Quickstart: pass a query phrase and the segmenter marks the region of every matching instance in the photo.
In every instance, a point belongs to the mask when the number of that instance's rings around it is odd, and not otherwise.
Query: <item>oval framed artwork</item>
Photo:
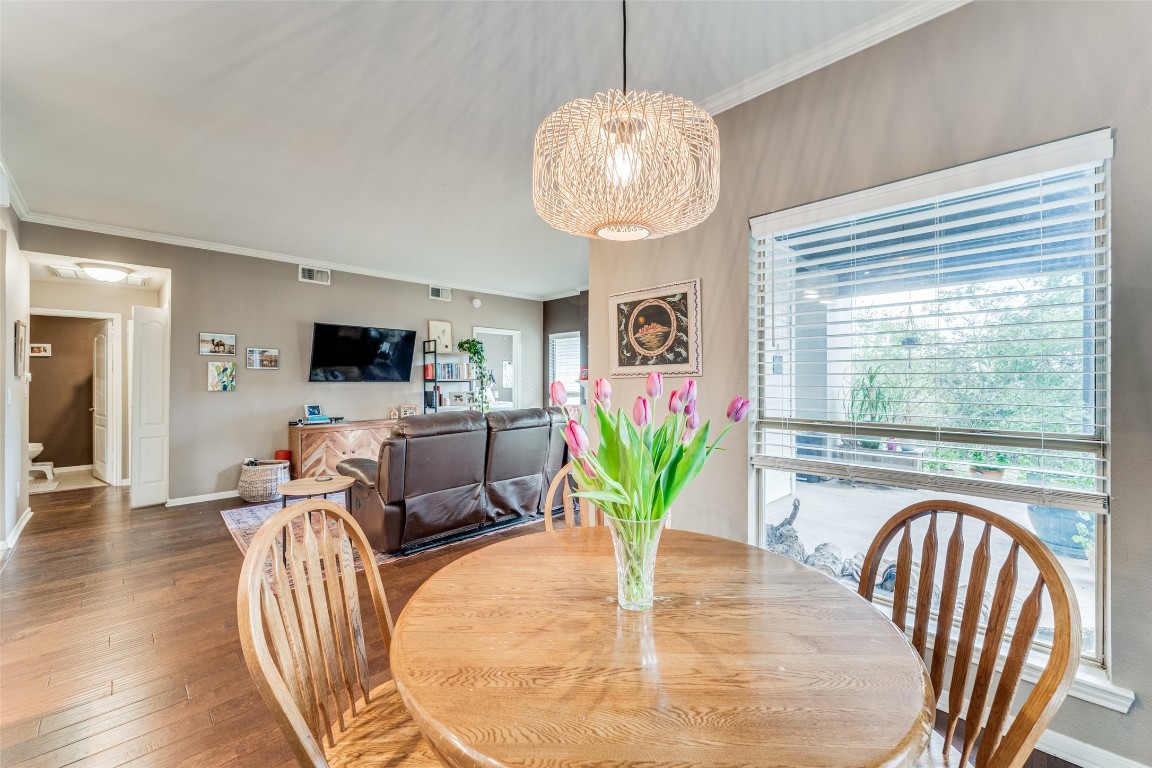
[[[654,371],[675,375],[699,375],[701,370],[700,327],[700,280],[692,280],[614,294],[609,297],[610,321],[614,336],[611,375],[616,377],[645,376]]]

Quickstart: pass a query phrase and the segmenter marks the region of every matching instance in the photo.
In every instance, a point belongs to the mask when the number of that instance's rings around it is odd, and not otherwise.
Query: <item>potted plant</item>
[[[986,479],[998,480],[1003,479],[1006,466],[1012,461],[1008,454],[997,451],[993,452],[973,451],[971,457],[970,473],[974,476]]]
[[[848,410],[851,420],[856,423],[876,423],[891,422],[898,412],[900,399],[896,391],[888,386],[880,367],[870,367],[853,379],[848,398]],[[879,449],[881,444],[878,439],[855,440],[855,447],[874,450]]]
[[[459,351],[469,354],[469,361],[473,368],[473,376],[476,381],[476,388],[475,401],[477,406],[482,413],[487,411],[489,407],[487,390],[490,374],[486,367],[486,361],[483,342],[474,338],[459,340],[458,347]]]
[[[1095,519],[1088,513],[1063,507],[1029,503],[1026,508],[1030,524],[1039,539],[1057,556],[1073,559],[1088,559],[1090,546],[1093,556],[1095,552]],[[1030,471],[1025,473],[1025,481],[1032,486],[1072,489],[1091,488],[1091,479],[1064,472],[1059,470],[1046,472]],[[1073,469],[1065,466],[1064,470]]]

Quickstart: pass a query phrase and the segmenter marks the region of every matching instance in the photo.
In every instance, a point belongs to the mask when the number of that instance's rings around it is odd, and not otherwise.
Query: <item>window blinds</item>
[[[579,332],[555,334],[549,335],[549,381],[559,381],[563,382],[570,399],[578,404],[582,402],[582,391],[578,383],[581,369],[581,337]]]
[[[841,215],[821,222],[803,208],[754,220],[751,262],[751,374],[756,409],[754,463],[762,467],[1102,512],[1107,510],[1110,279],[1106,164],[1112,142],[1099,134],[1076,164],[1014,177],[1012,163],[996,163],[993,182],[868,210],[882,195],[861,192],[855,214],[849,197],[820,205]],[[940,174],[936,186],[958,186],[974,178],[967,167]],[[1034,172],[1038,149],[1024,152]],[[925,188],[904,184],[906,197]]]

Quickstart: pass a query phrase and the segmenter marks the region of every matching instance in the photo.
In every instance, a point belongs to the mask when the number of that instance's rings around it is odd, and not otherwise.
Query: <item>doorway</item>
[[[30,479],[30,488],[41,492],[122,484],[122,407],[120,374],[122,321],[118,313],[39,308],[30,309],[30,369],[29,438],[33,475]]]
[[[517,330],[482,327],[473,327],[473,336],[484,344],[485,359],[490,375],[487,384],[489,391],[489,402],[491,410],[508,410],[521,407],[522,385],[520,377],[522,372],[520,352],[521,332]]]

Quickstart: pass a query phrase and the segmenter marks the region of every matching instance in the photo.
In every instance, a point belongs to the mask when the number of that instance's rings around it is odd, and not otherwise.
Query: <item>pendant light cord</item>
[[[622,0],[623,36],[623,49],[622,53],[623,67],[623,93],[627,95],[627,25],[626,0]]]

